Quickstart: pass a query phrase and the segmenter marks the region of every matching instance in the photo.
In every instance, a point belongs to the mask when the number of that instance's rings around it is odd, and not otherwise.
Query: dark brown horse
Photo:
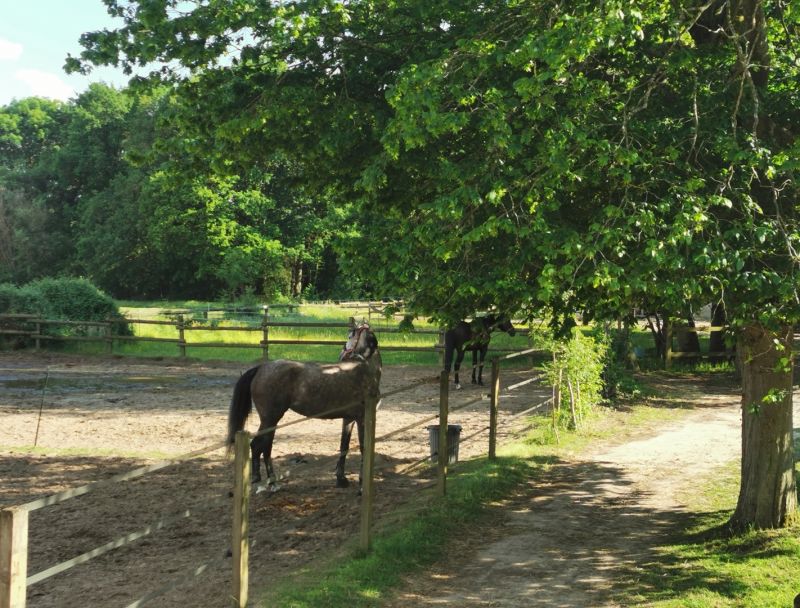
[[[351,328],[339,363],[326,365],[285,360],[270,361],[249,370],[242,375],[235,385],[228,417],[228,440],[232,445],[236,432],[243,428],[254,403],[260,418],[259,430],[250,443],[252,460],[251,481],[255,483],[261,481],[260,458],[263,454],[269,486],[275,489],[275,477],[271,460],[271,453],[276,425],[289,409],[307,417],[343,420],[339,460],[336,466],[336,487],[347,487],[349,483],[345,475],[344,468],[354,422],[358,427],[359,446],[363,451],[363,424],[366,405],[377,404],[380,398],[379,385],[382,365],[376,336],[367,323]]]
[[[472,322],[460,321],[451,329],[445,332],[445,360],[444,369],[449,375],[453,361],[453,354],[456,353],[455,366],[455,386],[460,390],[459,371],[466,350],[473,353],[472,383],[482,385],[482,371],[492,332],[496,330],[506,331],[510,336],[515,336],[515,330],[509,318],[492,315],[486,316],[474,319]]]

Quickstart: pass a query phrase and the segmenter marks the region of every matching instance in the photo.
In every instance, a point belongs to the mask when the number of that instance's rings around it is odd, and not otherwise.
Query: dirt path
[[[739,398],[735,389],[696,383],[680,383],[660,388],[680,397],[679,407],[691,404],[693,409],[679,416],[676,421],[646,430],[632,440],[595,446],[590,452],[553,466],[541,481],[529,484],[508,502],[498,507],[491,525],[455,542],[454,558],[408,583],[386,607],[419,606],[499,607],[516,608],[539,606],[557,607],[616,606],[608,597],[613,583],[629,578],[656,558],[657,548],[666,534],[680,530],[686,521],[686,511],[681,499],[696,481],[709,478],[716,469],[740,457],[740,421]]]

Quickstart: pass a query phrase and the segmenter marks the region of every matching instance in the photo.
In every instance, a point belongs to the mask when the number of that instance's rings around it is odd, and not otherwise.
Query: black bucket
[[[448,425],[447,432],[448,460],[448,464],[453,464],[458,461],[458,457],[460,433],[462,428],[460,425]],[[439,425],[427,426],[429,432],[430,452],[431,462],[438,462],[439,440]]]

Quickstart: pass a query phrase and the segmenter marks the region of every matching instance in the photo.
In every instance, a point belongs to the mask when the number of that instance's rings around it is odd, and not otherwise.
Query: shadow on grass
[[[652,407],[671,409],[697,409],[725,407],[729,406],[732,400],[738,400],[741,393],[739,382],[734,373],[704,374],[665,372],[653,372],[645,374],[637,375],[637,379],[644,388],[647,396],[647,404]]]

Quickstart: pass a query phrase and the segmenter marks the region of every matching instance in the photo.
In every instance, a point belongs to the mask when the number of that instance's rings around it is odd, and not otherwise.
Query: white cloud
[[[22,54],[23,50],[23,46],[20,44],[12,42],[3,38],[0,38],[0,60],[17,60]]]
[[[50,98],[65,101],[75,95],[75,90],[65,82],[56,74],[30,69],[22,69],[16,71],[14,75],[19,80],[23,82],[30,89],[30,95]]]

